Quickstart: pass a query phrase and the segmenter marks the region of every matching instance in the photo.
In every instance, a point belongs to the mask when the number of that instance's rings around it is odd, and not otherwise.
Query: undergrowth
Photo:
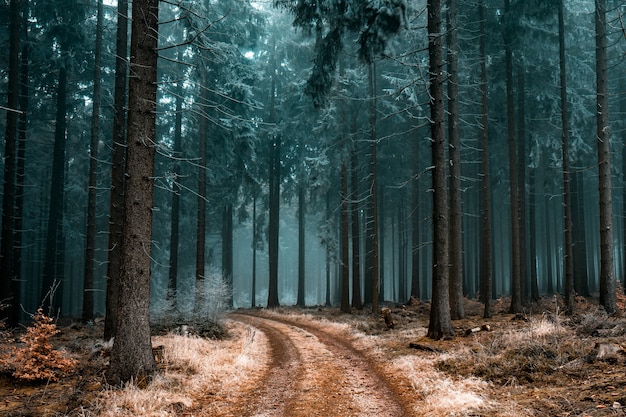
[[[50,317],[46,316],[40,307],[33,317],[33,323],[20,338],[22,345],[14,347],[0,356],[0,371],[10,373],[14,378],[27,381],[56,381],[75,372],[78,362],[68,357],[62,351],[54,349],[51,338],[60,332]]]

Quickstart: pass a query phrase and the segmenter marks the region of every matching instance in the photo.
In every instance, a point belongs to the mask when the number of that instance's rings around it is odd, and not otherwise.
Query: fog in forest
[[[173,308],[190,313],[203,290],[211,312],[233,307],[265,307],[271,294],[270,264],[277,258],[277,293],[279,305],[296,305],[302,281],[305,306],[339,305],[346,287],[354,303],[354,278],[359,280],[360,301],[371,306],[375,281],[380,302],[406,303],[412,297],[428,301],[433,291],[433,229],[433,171],[426,1],[391,1],[366,25],[354,14],[333,15],[337,2],[323,2],[329,9],[314,10],[310,2],[225,0],[160,2],[159,20],[155,149],[150,292],[152,314],[156,316]],[[449,253],[462,253],[462,295],[473,300],[482,296],[484,281],[484,192],[490,195],[491,299],[511,296],[514,239],[520,244],[521,301],[566,292],[566,221],[571,221],[575,292],[582,295],[597,294],[601,280],[600,202],[597,145],[596,31],[593,1],[565,0],[562,27],[555,1],[460,1],[454,26],[443,20],[443,68],[446,135],[451,124],[458,128],[460,159],[453,161],[451,147],[446,162],[451,190],[461,191],[461,230],[450,226],[449,236],[459,235],[461,245]],[[3,280],[1,300],[18,306],[21,321],[41,304],[51,285],[58,285],[52,303],[59,315],[80,318],[85,312],[84,294],[94,297],[89,316],[104,316],[109,258],[117,247],[110,247],[115,109],[117,1],[104,1],[99,26],[96,2],[62,1],[22,1],[15,49],[11,46],[13,22],[9,1],[0,3],[0,131],[7,132],[2,152],[3,216],[2,232]],[[606,9],[609,124],[611,171],[614,285],[625,277],[624,158],[626,94],[624,4],[609,1]],[[570,218],[564,221],[563,132],[562,103],[568,103]],[[515,176],[520,228],[512,227],[511,177]],[[561,93],[559,28],[564,38],[565,102]],[[489,183],[483,191],[484,160],[488,162]],[[17,68],[17,92],[12,86],[11,68]],[[452,181],[454,166],[460,165],[459,183]],[[122,106],[129,96],[122,82]],[[446,36],[456,33],[454,50]],[[343,272],[350,279],[342,290]],[[198,274],[198,259],[205,268]]]

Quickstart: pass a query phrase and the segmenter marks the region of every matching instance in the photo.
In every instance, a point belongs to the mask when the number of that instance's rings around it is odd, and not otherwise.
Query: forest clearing
[[[608,317],[594,303],[579,297],[575,316],[563,316],[555,299],[546,298],[522,315],[506,314],[507,300],[497,301],[492,319],[481,318],[482,305],[466,299],[467,319],[454,321],[455,339],[436,341],[426,338],[429,303],[392,307],[394,327],[388,330],[382,318],[359,312],[343,315],[337,308],[285,308],[236,311],[225,315],[220,322],[225,332],[192,323],[153,327],[152,342],[159,370],[153,381],[147,384],[130,384],[120,390],[106,385],[104,378],[111,344],[101,341],[102,324],[60,326],[61,331],[53,343],[79,362],[76,373],[54,382],[22,383],[5,374],[0,377],[0,416],[35,416],[390,416],[626,416],[626,353],[624,342],[626,319],[620,316]],[[0,347],[4,353],[11,342],[6,334]]]

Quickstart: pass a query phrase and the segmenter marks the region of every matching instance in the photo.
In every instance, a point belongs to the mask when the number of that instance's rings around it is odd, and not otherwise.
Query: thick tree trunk
[[[128,51],[128,0],[118,0],[117,19],[115,83],[114,92],[114,114],[111,175],[111,194],[110,199],[109,222],[108,260],[107,271],[106,310],[104,332],[104,339],[109,340],[115,336],[115,329],[117,322],[117,302],[119,295],[119,280],[121,252],[121,236],[123,228],[124,188],[124,170],[126,135],[126,106],[128,71],[127,63]]]
[[[122,235],[122,251],[116,334],[111,354],[110,367],[107,378],[110,383],[116,385],[133,380],[139,383],[151,379],[156,367],[152,351],[150,329],[150,290],[154,172],[157,73],[158,17],[159,0],[133,0],[132,15],[143,17],[132,21],[131,51],[131,74],[129,88],[128,140],[126,159],[126,195],[124,207],[124,229]]]
[[[448,127],[450,168],[449,183],[450,207],[450,304],[452,320],[464,318],[465,314],[463,300],[463,222],[461,187],[461,169],[459,115],[458,59],[457,24],[457,11],[456,0],[447,0],[448,52],[447,56],[448,68]]]
[[[564,19],[564,7],[563,0],[558,0],[559,37],[560,87],[561,109],[562,135],[562,159],[563,181],[564,239],[564,256],[565,286],[565,297],[566,314],[570,315],[573,314],[574,302],[574,269],[572,220],[571,197],[570,167],[569,152],[569,120],[567,96],[567,88],[566,65]]]
[[[449,242],[446,168],[447,164],[446,153],[444,90],[442,40],[441,4],[440,0],[429,0],[427,4],[428,20],[428,44],[429,56],[431,128],[432,172],[433,206],[433,257],[432,300],[427,337],[435,339],[454,337],[454,330],[451,323],[449,299]]]
[[[332,304],[331,299],[331,253],[330,246],[327,242],[326,246],[325,267],[325,279],[326,283],[325,294],[325,306],[329,308]],[[330,189],[326,194],[326,220],[330,221],[331,217],[330,200]]]
[[[597,133],[600,217],[600,277],[599,304],[610,314],[616,312],[615,276],[612,207],[610,148],[608,94],[607,47],[606,18],[606,0],[595,0],[596,42],[596,64],[597,106],[596,112],[597,120]]]
[[[419,255],[421,242],[420,237],[420,227],[421,221],[419,208],[422,195],[420,192],[419,181],[419,171],[418,167],[419,155],[419,140],[412,140],[412,159],[414,167],[413,176],[413,185],[410,190],[411,200],[411,221],[412,225],[411,246],[411,284],[410,297],[416,300],[420,300],[420,257]]]
[[[61,281],[57,275],[59,264],[63,262],[61,250],[61,241],[63,234],[63,222],[65,171],[66,123],[67,70],[64,66],[59,69],[59,80],[57,92],[57,101],[55,135],[50,194],[50,204],[48,216],[48,223],[44,269],[40,291],[40,299],[44,312],[52,317],[57,314],[57,309],[61,307],[60,300],[62,293]]]
[[[93,295],[94,275],[95,242],[96,232],[97,190],[97,180],[98,154],[100,127],[101,73],[102,40],[103,24],[103,5],[102,0],[98,0],[97,7],[96,42],[94,56],[94,79],[91,129],[90,152],[87,217],[86,241],[83,292],[82,319],[85,322],[93,320],[94,299]]]
[[[251,308],[256,308],[256,274],[257,252],[257,232],[257,195],[256,190],[253,196],[253,227],[252,236],[252,265],[251,300]]]
[[[3,192],[0,264],[0,302],[9,304],[9,311],[0,311],[0,319],[7,318],[9,327],[17,326],[16,315],[16,310],[19,311],[19,293],[14,292],[15,271],[13,270],[14,230],[15,185],[16,173],[16,153],[19,94],[19,56],[20,34],[20,0],[11,0],[9,8],[10,19],[9,34],[9,64],[8,73],[7,96],[6,126],[5,135]]]

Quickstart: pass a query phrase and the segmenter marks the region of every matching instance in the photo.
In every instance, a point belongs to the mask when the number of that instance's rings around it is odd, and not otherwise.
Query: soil
[[[481,304],[466,300],[467,318],[453,322],[457,335],[453,340],[433,341],[425,337],[428,323],[429,304],[389,305],[394,326],[391,330],[382,318],[360,310],[348,316],[333,308],[285,308],[273,310],[239,310],[226,315],[221,324],[226,333],[214,329],[209,332],[198,331],[199,337],[223,337],[211,349],[242,349],[241,335],[248,334],[249,343],[259,356],[259,372],[242,372],[237,389],[224,391],[216,379],[213,388],[205,388],[191,401],[170,402],[158,415],[175,416],[389,416],[626,416],[626,318],[619,315],[607,317],[593,301],[577,298],[576,314],[569,317],[562,315],[558,299],[546,299],[528,309],[525,314],[506,314],[507,300],[500,300],[494,307],[495,317],[483,320]],[[20,382],[7,373],[0,374],[0,416],[101,416],[116,389],[107,386],[103,377],[108,361],[106,344],[101,341],[102,323],[60,326],[61,333],[55,337],[55,345],[80,362],[78,372],[57,382]],[[5,334],[0,339],[0,354],[15,343],[19,335]],[[160,358],[160,372],[167,372],[167,360]]]

